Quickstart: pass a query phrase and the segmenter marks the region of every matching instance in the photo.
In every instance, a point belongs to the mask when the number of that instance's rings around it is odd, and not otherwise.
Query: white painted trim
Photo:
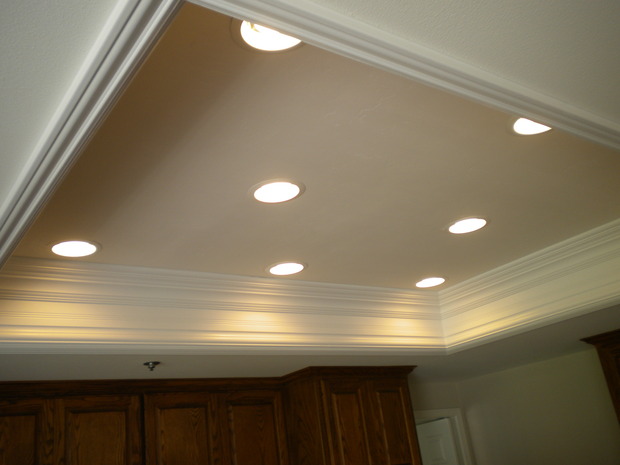
[[[307,0],[296,0],[294,4],[283,0],[191,0],[191,2],[234,17],[248,19],[268,25],[298,37],[309,43],[333,52],[500,109],[516,116],[525,116],[615,149],[620,149],[620,125],[585,111],[560,100],[525,87],[519,84],[402,38]]]
[[[419,410],[414,411],[415,425],[444,418],[448,418],[451,424],[460,448],[459,452],[460,458],[464,465],[474,465],[473,457],[469,443],[469,437],[464,416],[460,408],[451,408],[449,409]]]
[[[277,347],[292,350],[328,349],[338,353],[356,349],[375,351],[398,351],[415,349],[443,351],[443,342],[437,296],[433,293],[292,281],[270,278],[257,278],[49,260],[15,259],[9,261],[0,275],[0,297],[3,309],[2,330],[0,334],[0,352],[22,345],[52,348],[56,345],[73,345],[76,352],[85,346],[125,347],[128,352],[140,351],[145,347],[159,346],[160,350]]]
[[[2,327],[8,331],[2,346],[76,344],[76,352],[86,345],[124,347],[165,346],[174,350],[186,347],[283,347],[311,349],[426,350],[456,350],[620,302],[618,222],[513,263],[437,294],[328,285],[272,281],[121,267],[40,263],[29,266],[23,262],[5,267],[2,292],[12,322]],[[540,120],[613,147],[620,147],[620,130],[612,124],[470,66],[304,0],[291,5],[282,0],[194,0],[199,4],[233,16],[254,19],[301,37],[308,42],[352,58],[491,105]],[[0,228],[0,263],[4,262],[36,213],[87,141],[155,39],[180,5],[182,0],[135,0],[120,3],[36,150],[23,177],[17,182]],[[261,330],[255,321],[238,331],[239,314],[287,316],[292,319]],[[183,313],[185,326],[176,328],[165,310]],[[95,326],[86,326],[85,312],[92,311]],[[113,314],[124,328],[110,327]],[[36,303],[45,303],[46,312],[41,312]],[[206,321],[219,327],[204,326]]]
[[[620,304],[620,219],[480,275],[468,281],[443,290],[439,294],[446,347],[450,353],[497,339],[612,306]]]
[[[0,214],[0,266],[6,261],[19,240],[63,175],[76,158],[121,91],[149,49],[181,4],[181,0],[132,0],[119,1],[61,104],[38,143],[20,177],[15,183],[9,198]]]
[[[54,260],[47,260],[15,257],[9,260],[0,274],[2,279],[14,283],[12,287],[0,287],[0,299],[12,300],[84,304],[97,303],[108,305],[203,309],[220,309],[230,311],[262,311],[318,315],[363,316],[382,318],[413,318],[421,320],[440,320],[440,314],[437,294],[418,291],[298,281],[274,278],[261,278],[209,273]]]
[[[272,278],[258,278],[101,264],[73,261],[12,258],[0,273],[0,295],[3,311],[0,351],[22,346],[38,345],[50,348],[74,344],[76,352],[92,346],[122,347],[133,352],[160,345],[163,351],[225,347],[282,348],[289,350],[332,350],[336,352],[354,349],[373,351],[431,351],[435,353],[450,353],[620,303],[620,221],[616,221],[543,250],[441,292],[376,288],[318,283]]]

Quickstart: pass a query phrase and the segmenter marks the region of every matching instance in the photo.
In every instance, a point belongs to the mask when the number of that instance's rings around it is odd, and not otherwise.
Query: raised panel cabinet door
[[[173,393],[151,394],[145,396],[145,406],[146,460],[148,465],[223,465],[221,430],[218,424],[216,400],[214,394],[202,393]]]
[[[330,465],[330,454],[328,448],[328,440],[325,425],[325,419],[323,411],[320,383],[314,378],[304,378],[295,380],[287,385],[284,391],[285,397],[285,415],[287,427],[287,440],[290,462],[294,465]]]
[[[336,465],[374,465],[371,459],[370,445],[368,441],[368,431],[365,411],[367,407],[367,399],[364,387],[364,383],[360,380],[342,379],[323,379],[322,384],[324,406],[329,434],[332,463]]]
[[[421,465],[421,461],[407,379],[383,379],[369,380],[367,383],[370,400],[370,415],[368,421],[372,446],[373,465]]]
[[[52,402],[39,399],[31,399],[33,400],[0,401],[0,465],[51,465],[53,459],[52,455],[53,445]]]
[[[286,444],[286,432],[282,404],[282,396],[279,391],[265,390],[245,391],[220,395],[222,419],[226,427],[228,462],[235,465],[288,465],[288,456]]]
[[[56,412],[55,427],[55,465],[142,465],[142,454],[140,400],[138,396],[86,396],[55,399]]]

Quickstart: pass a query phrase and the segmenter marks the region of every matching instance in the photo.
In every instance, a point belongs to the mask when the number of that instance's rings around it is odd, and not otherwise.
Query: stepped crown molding
[[[10,260],[0,274],[0,299],[4,301],[0,325],[0,351],[29,346],[45,349],[62,346],[79,353],[87,346],[139,350],[150,345],[172,349],[192,347],[280,347],[305,349],[430,350],[457,350],[620,302],[620,222],[616,221],[440,292],[380,289],[89,264],[17,259]],[[612,147],[620,148],[620,128],[612,123],[463,63],[322,7],[308,0],[193,0],[198,4],[235,17],[268,23],[320,47],[513,113],[547,121],[556,127]],[[178,0],[134,0],[120,4],[31,158],[4,211],[0,211],[0,263],[6,261],[20,237],[111,106],[125,84],[182,2]]]
[[[216,349],[239,350],[244,348],[298,350],[430,351],[434,353],[453,352],[620,303],[620,220],[547,248],[443,291],[392,289],[318,283],[281,279],[248,277],[68,261],[12,258],[0,274],[0,300],[4,301],[1,325],[0,351],[35,347],[79,351],[94,347],[131,352],[157,346],[166,351]]]
[[[266,24],[298,37],[311,44],[333,52],[497,108],[513,114],[543,121],[552,126],[609,147],[620,149],[620,125],[545,94],[456,59],[449,55],[401,38],[391,33],[308,0],[296,0],[292,2],[285,0],[191,0],[191,2],[227,15]]]
[[[618,124],[598,117],[573,106],[430,49],[400,38],[390,33],[306,0],[193,0],[191,2],[231,16],[262,22],[297,36],[309,43],[339,54],[497,108],[521,116],[543,121],[555,127],[613,148],[620,149],[620,128]],[[102,120],[130,78],[183,2],[179,0],[132,0],[119,3],[48,127],[25,163],[20,177],[0,210],[0,265],[6,261],[21,237],[59,181]]]
[[[487,341],[525,331],[615,305],[620,301],[620,219],[556,244],[440,292],[440,303],[445,341],[447,350],[460,350]]]
[[[12,191],[0,210],[0,266],[7,260],[23,234],[34,219],[65,173],[73,163],[135,72],[150,49],[183,2],[179,0],[127,0],[118,3],[52,119],[24,164],[21,177],[15,181]]]

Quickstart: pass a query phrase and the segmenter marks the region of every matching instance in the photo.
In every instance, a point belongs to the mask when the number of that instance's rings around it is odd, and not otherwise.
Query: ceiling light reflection
[[[294,262],[283,262],[285,263],[280,263],[273,265],[269,268],[269,272],[274,275],[283,276],[295,274],[301,272],[306,267],[303,264]]]
[[[531,135],[540,134],[551,130],[551,127],[547,126],[525,118],[518,118],[513,125],[513,129],[517,134],[524,135]]]
[[[445,278],[439,277],[430,277],[422,280],[416,283],[416,287],[421,288],[428,288],[437,286],[442,284],[445,282]]]
[[[286,181],[267,182],[254,190],[253,196],[257,200],[264,203],[279,203],[294,199],[302,193],[302,185]]]
[[[66,241],[55,244],[51,249],[53,253],[61,256],[74,258],[88,256],[97,252],[99,247],[94,243],[83,241]]]
[[[476,231],[484,227],[487,223],[486,219],[480,218],[467,218],[458,221],[451,225],[448,229],[450,233],[457,234],[464,234]]]
[[[246,21],[242,21],[240,28],[240,32],[243,39],[247,44],[259,50],[266,51],[280,51],[289,49],[301,43],[301,40],[291,36],[283,34],[270,28]]]

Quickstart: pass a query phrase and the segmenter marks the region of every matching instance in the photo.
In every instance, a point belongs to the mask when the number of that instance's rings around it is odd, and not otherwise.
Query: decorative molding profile
[[[349,350],[450,353],[620,303],[620,224],[618,220],[550,247],[440,292],[362,287],[265,278],[257,278],[55,260],[12,258],[0,274],[0,298],[3,302],[0,351],[40,346],[52,351],[60,347],[72,347],[74,352],[94,347],[135,352],[153,346],[165,351],[217,349],[238,350],[242,348],[345,352]]]
[[[3,302],[3,323],[0,340],[0,351],[23,345],[75,344],[76,349],[95,344],[126,348],[130,352],[157,345],[169,350],[227,347],[283,347],[295,349],[346,351],[352,349],[389,350],[418,349],[443,351],[443,342],[437,295],[433,293],[257,278],[85,263],[13,258],[7,264],[1,274],[0,298]]]
[[[372,287],[286,280],[287,279],[246,277],[220,274],[80,262],[23,258],[16,257],[10,260],[0,274],[3,279],[13,283],[15,288],[0,287],[0,297],[14,300],[77,303],[103,303],[111,305],[130,306],[138,304],[147,307],[181,307],[199,310],[210,309],[216,306],[232,311],[258,311],[262,308],[270,312],[323,314],[345,316],[366,316],[378,318],[410,318],[436,320],[440,318],[437,293]]]
[[[121,348],[136,351],[149,347],[165,347],[169,350],[211,347],[274,347],[309,350],[417,350],[454,351],[565,318],[620,303],[620,223],[616,222],[552,247],[440,293],[392,290],[240,278],[115,267],[10,261],[2,275],[0,298],[4,300],[0,351],[26,347],[52,348],[67,347],[69,351],[83,352],[85,347]],[[620,148],[620,131],[616,126],[568,105],[399,38],[305,0],[296,0],[294,6],[283,0],[193,0],[198,4],[235,17],[249,18],[284,30],[322,48],[514,113],[535,118],[610,147]],[[25,178],[18,180],[0,230],[0,264],[6,260],[20,237],[106,113],[125,84],[180,5],[182,0],[133,0],[118,7],[31,159]]]
[[[457,351],[495,339],[525,331],[615,305],[620,302],[620,219],[556,244],[445,290],[439,292],[445,341],[448,351]]]
[[[39,141],[25,168],[23,177],[16,181],[5,212],[0,212],[0,265],[6,261],[17,243],[61,178],[74,161],[151,47],[182,4],[182,0],[133,0],[118,2],[83,66],[73,82],[57,112]]]
[[[523,116],[542,121],[551,126],[615,149],[620,149],[620,126],[616,123],[599,117],[567,103],[471,65],[407,40],[385,31],[307,0],[297,0],[293,3],[283,0],[189,0],[194,3],[233,17],[251,20],[271,26],[302,39],[306,42],[330,51],[494,107],[518,116]]]

